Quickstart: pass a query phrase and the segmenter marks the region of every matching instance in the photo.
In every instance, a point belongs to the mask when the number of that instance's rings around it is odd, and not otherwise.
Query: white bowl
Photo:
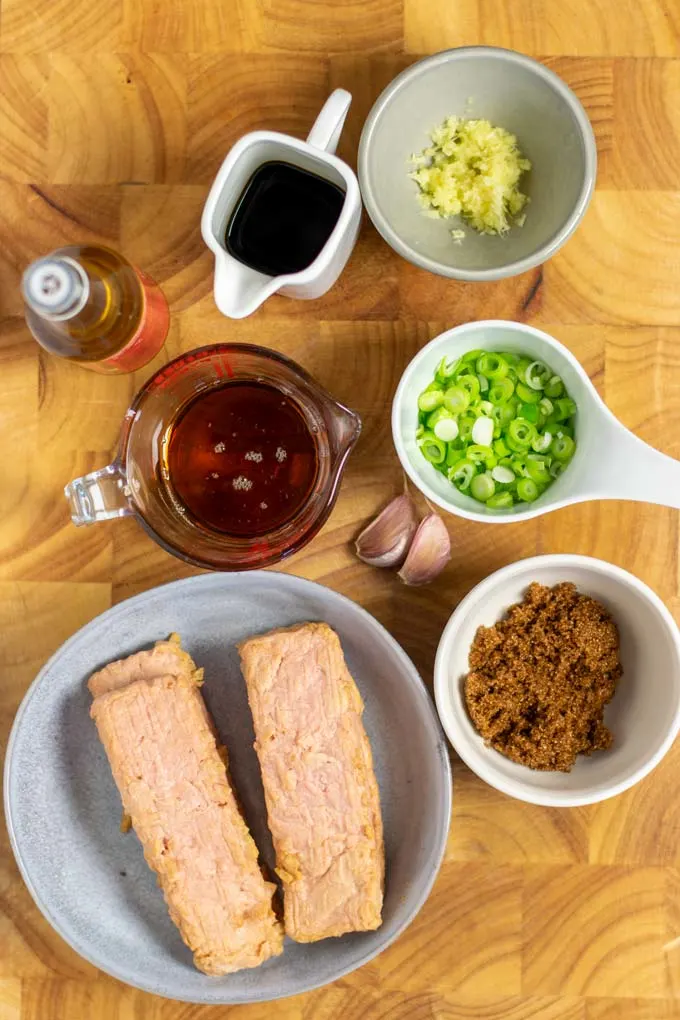
[[[637,783],[661,761],[680,730],[680,632],[666,606],[648,586],[625,570],[598,559],[574,555],[547,555],[526,559],[500,569],[478,584],[456,608],[442,634],[435,661],[435,697],[442,724],[455,750],[472,771],[496,789],[518,799],[535,804],[562,807],[594,803],[615,796]],[[465,706],[463,683],[468,671],[468,653],[478,627],[495,624],[512,604],[521,601],[529,584],[534,581],[550,586],[562,581],[574,582],[580,591],[597,599],[610,611],[620,630],[623,675],[603,718],[615,737],[611,749],[580,757],[570,773],[536,771],[515,763],[486,745],[473,726]]]
[[[595,186],[597,156],[595,138],[588,118],[576,95],[554,72],[523,54],[495,47],[474,46],[447,50],[422,59],[398,75],[377,99],[363,127],[358,156],[359,178],[365,207],[378,231],[392,248],[413,264],[443,276],[468,281],[495,280],[522,273],[546,261],[566,242],[583,218]],[[484,118],[516,135],[522,153],[530,159],[533,169],[522,178],[521,187],[530,197],[525,224],[502,237],[478,234],[458,218],[434,219],[425,216],[417,199],[418,187],[408,174],[411,155],[429,145],[431,130],[452,114],[467,119]],[[460,245],[454,244],[449,231],[462,225],[466,236]]]
[[[628,499],[680,508],[680,463],[646,444],[621,424],[603,402],[580,363],[565,346],[546,333],[522,323],[502,320],[489,320],[464,324],[438,335],[416,355],[404,371],[395,395],[392,410],[393,441],[404,471],[425,496],[444,510],[472,520],[496,524],[531,518],[574,503],[599,499]],[[567,468],[534,503],[518,503],[510,509],[492,509],[461,492],[423,456],[416,442],[418,419],[418,396],[432,380],[443,356],[458,357],[473,349],[522,353],[544,362],[560,375],[577,406],[576,427],[577,450]]]

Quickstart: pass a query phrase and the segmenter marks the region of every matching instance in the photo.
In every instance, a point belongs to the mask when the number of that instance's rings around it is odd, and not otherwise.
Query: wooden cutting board
[[[455,553],[446,572],[430,587],[406,591],[394,577],[357,563],[350,542],[364,521],[402,486],[390,438],[389,403],[403,367],[430,336],[471,318],[502,317],[527,321],[550,331],[579,357],[612,410],[640,436],[680,458],[680,4],[675,0],[197,0],[0,0],[0,428],[3,479],[0,488],[0,737],[4,746],[14,712],[34,673],[66,637],[108,605],[192,570],[157,548],[131,520],[77,530],[69,523],[63,483],[110,460],[122,413],[151,368],[126,378],[99,377],[47,356],[33,343],[22,321],[18,282],[27,261],[64,243],[97,240],[118,248],[156,277],[167,293],[174,316],[167,348],[156,364],[198,345],[220,340],[254,341],[288,353],[364,417],[364,435],[350,462],[338,504],[326,528],[284,569],[321,581],[361,603],[392,631],[429,681],[438,637],[451,610],[472,585],[501,565],[538,552],[571,551],[599,556],[632,570],[654,588],[680,618],[677,512],[640,504],[588,505],[498,530],[448,518]],[[446,861],[430,899],[407,933],[379,959],[337,984],[297,999],[251,1007],[200,1008],[156,999],[101,975],[72,952],[44,921],[21,882],[4,833],[0,837],[0,1020],[497,1020],[668,1020],[680,1017],[680,747],[676,746],[652,776],[624,796],[592,808],[558,811],[524,805],[493,792],[455,760],[454,813]],[[199,216],[210,182],[228,147],[245,131],[264,126],[304,136],[331,88],[343,85],[355,97],[339,153],[354,164],[361,124],[383,85],[420,55],[471,42],[497,44],[537,56],[565,78],[583,101],[595,127],[600,161],[597,191],[584,222],[560,254],[543,268],[499,284],[464,285],[430,276],[393,255],[367,221],[349,266],[331,293],[310,304],[275,298],[247,321],[228,322],[213,307],[211,258],[200,239]]]

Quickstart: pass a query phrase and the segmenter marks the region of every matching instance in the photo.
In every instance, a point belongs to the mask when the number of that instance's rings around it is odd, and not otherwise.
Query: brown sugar
[[[621,672],[618,628],[606,609],[596,600],[578,592],[574,584],[563,582],[551,588],[532,582],[522,602],[511,607],[505,618],[491,627],[479,627],[469,653],[470,671],[465,681],[465,698],[470,718],[487,744],[514,761],[538,770],[570,771],[578,756],[611,747],[612,735],[603,722],[604,707],[611,699]]]

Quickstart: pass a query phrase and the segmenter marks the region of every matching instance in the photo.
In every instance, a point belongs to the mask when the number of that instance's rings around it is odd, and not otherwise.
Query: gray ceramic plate
[[[399,936],[426,900],[443,856],[450,819],[451,776],[444,740],[432,702],[411,662],[390,635],[362,608],[332,591],[302,579],[278,573],[255,572],[250,574],[204,575],[162,586],[118,605],[91,622],[64,644],[38,675],[19,709],[8,747],[4,781],[5,808],[12,845],[25,882],[48,921],[79,954],[118,979],[158,995],[197,1003],[232,1004],[273,999],[304,992],[332,981],[366,963]],[[387,869],[384,920],[381,929],[304,946],[287,940],[283,955],[259,968],[218,979],[199,974],[168,915],[161,895],[134,833],[123,836],[118,829],[122,805],[89,713],[90,698],[84,683],[93,670],[177,631],[197,663],[205,668],[204,696],[230,753],[233,777],[258,844],[271,865],[272,857],[250,719],[235,644],[248,635],[305,620],[325,620],[339,633],[348,663],[366,703],[365,721],[374,754],[384,818]]]

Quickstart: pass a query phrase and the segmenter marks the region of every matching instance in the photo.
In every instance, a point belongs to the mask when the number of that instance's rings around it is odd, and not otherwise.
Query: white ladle
[[[680,462],[661,453],[641,440],[618,421],[599,396],[583,367],[567,348],[544,332],[517,322],[492,320],[465,324],[442,333],[421,350],[408,366],[401,379],[393,402],[392,419],[393,438],[400,461],[408,476],[426,497],[443,509],[468,519],[492,523],[503,523],[532,518],[568,505],[591,500],[631,500],[659,504],[680,509]],[[444,356],[456,358],[475,348],[522,353],[544,362],[562,378],[569,393],[577,405],[576,430],[577,451],[564,473],[533,503],[520,503],[506,510],[491,509],[460,492],[422,456],[414,440],[418,421],[417,397],[432,380],[437,366]]]

